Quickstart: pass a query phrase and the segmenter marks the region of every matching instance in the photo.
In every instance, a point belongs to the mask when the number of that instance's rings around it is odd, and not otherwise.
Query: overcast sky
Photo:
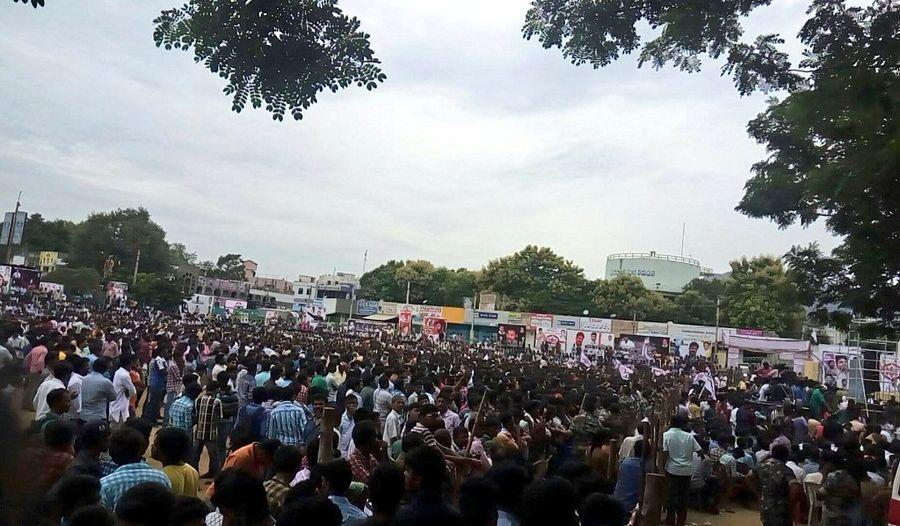
[[[181,1],[50,0],[39,10],[6,1],[0,5],[0,208],[13,208],[16,189],[24,189],[23,210],[79,221],[92,211],[144,206],[167,232],[169,242],[182,242],[206,260],[231,251],[259,262],[261,275],[284,277],[341,270],[359,273],[367,249],[369,269],[390,259],[427,259],[442,265],[473,268],[532,244],[547,246],[585,268],[589,277],[602,277],[608,253],[652,250],[678,255],[683,221],[687,224],[683,252],[722,272],[739,255],[782,254],[793,244],[818,241],[830,249],[835,243],[821,225],[782,231],[767,221],[747,218],[734,211],[751,166],[765,154],[745,133],[746,123],[764,108],[764,95],[742,99],[710,60],[701,74],[637,69],[633,56],[600,70],[572,66],[560,54],[520,37],[527,0],[459,0],[448,3],[413,0],[357,0],[341,2],[346,12],[360,17],[388,79],[372,93],[358,87],[323,95],[301,121],[274,122],[262,109],[233,114],[221,80],[193,61],[190,53],[157,49],[152,42],[152,18]],[[779,31],[792,38],[804,20],[805,3],[790,0],[765,9],[747,24],[748,34]]]

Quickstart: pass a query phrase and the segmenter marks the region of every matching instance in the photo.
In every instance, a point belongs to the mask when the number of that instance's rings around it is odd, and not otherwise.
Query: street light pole
[[[12,240],[13,242],[14,231],[17,223],[18,213],[20,206],[20,202],[22,191],[20,190],[18,194],[17,199],[15,210],[10,224],[8,230],[7,246],[6,255],[6,263],[11,265]]]

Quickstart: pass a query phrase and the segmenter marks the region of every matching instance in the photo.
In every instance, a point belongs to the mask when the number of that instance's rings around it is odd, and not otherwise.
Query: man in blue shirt
[[[255,387],[252,391],[252,398],[250,402],[240,408],[235,421],[235,429],[241,429],[248,433],[248,437],[253,441],[258,441],[267,436],[269,415],[270,411],[261,405],[266,401],[268,395],[266,389],[262,387]]]
[[[618,475],[614,492],[614,496],[621,502],[625,511],[629,512],[635,508],[639,498],[641,485],[643,477],[643,470],[641,464],[641,460],[643,444],[643,440],[639,440],[634,443],[633,456],[625,459],[619,464]]]
[[[119,467],[112,473],[100,479],[101,488],[100,493],[102,504],[110,510],[114,510],[119,499],[131,488],[146,483],[158,484],[171,491],[171,482],[164,472],[154,468],[144,462],[143,455],[147,446],[147,441],[141,433],[130,427],[124,426],[111,436],[109,453],[112,459]]]
[[[201,394],[202,390],[199,384],[193,383],[185,386],[184,394],[173,402],[169,410],[167,425],[181,429],[191,433],[194,425],[194,403],[197,397]]]
[[[280,389],[279,392],[281,401],[274,407],[269,415],[267,438],[276,438],[284,445],[305,445],[303,434],[307,424],[308,417],[305,410],[293,402],[293,392],[289,389]]]

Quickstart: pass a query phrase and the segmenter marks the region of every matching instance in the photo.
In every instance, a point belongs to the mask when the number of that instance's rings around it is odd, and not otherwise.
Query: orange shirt
[[[262,481],[266,473],[266,467],[256,453],[255,443],[237,449],[229,454],[228,454],[221,469],[234,468],[243,471]],[[214,493],[214,484],[212,484],[206,489],[207,497],[211,498]]]

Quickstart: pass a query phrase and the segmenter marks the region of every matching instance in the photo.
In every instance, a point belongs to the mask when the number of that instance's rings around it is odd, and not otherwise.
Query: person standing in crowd
[[[295,446],[281,446],[276,451],[273,460],[274,475],[264,482],[270,512],[273,517],[279,517],[286,497],[291,488],[291,483],[300,469],[303,456],[302,450]]]
[[[35,413],[35,421],[39,421],[48,414],[51,410],[47,400],[47,395],[52,391],[58,389],[66,390],[66,385],[69,380],[72,373],[72,367],[69,362],[56,360],[51,366],[51,375],[40,384],[36,391],[33,402]]]
[[[169,353],[168,348],[161,347],[156,349],[156,356],[152,358],[149,364],[148,395],[144,404],[143,409],[142,416],[146,419],[153,425],[157,425],[159,419],[161,407],[166,394],[168,361]]]
[[[169,352],[167,361],[166,372],[165,397],[163,403],[163,423],[168,421],[170,409],[175,400],[179,397],[183,388],[184,363],[183,354],[176,349],[175,352]]]
[[[687,431],[688,423],[687,418],[680,414],[671,417],[669,429],[663,434],[662,453],[665,460],[665,469],[668,497],[666,505],[665,525],[685,526],[686,521],[694,454],[701,453],[702,449],[692,434]]]
[[[782,445],[777,445],[772,448],[771,456],[759,464],[756,470],[756,475],[760,489],[760,513],[763,526],[792,526],[793,522],[790,511],[789,492],[789,482],[794,478],[794,474],[786,465],[789,455],[789,449]]]
[[[137,390],[132,380],[130,372],[131,367],[138,363],[138,356],[131,354],[121,355],[119,368],[115,372],[112,381],[116,396],[115,400],[110,403],[109,410],[109,418],[114,427],[124,422],[131,416],[130,407],[130,399],[137,394]]]
[[[221,468],[224,452],[219,449],[218,435],[223,414],[222,403],[218,396],[219,390],[218,382],[209,381],[203,393],[196,400],[194,404],[195,423],[194,440],[194,446],[192,458],[194,468],[198,469],[199,463],[204,447],[208,454],[209,462],[208,471],[201,476],[201,478],[214,478]]]
[[[279,389],[280,402],[276,404],[269,415],[267,438],[276,439],[285,445],[305,445],[304,436],[310,416],[304,408],[293,402],[293,393],[288,389]]]
[[[342,458],[347,458],[350,453],[353,429],[355,425],[354,418],[358,408],[359,399],[355,394],[351,394],[344,399],[344,410],[338,427],[339,435],[339,442],[338,447]]]
[[[101,487],[101,500],[104,506],[111,510],[115,510],[119,499],[132,488],[145,483],[155,483],[171,491],[171,482],[164,472],[150,466],[142,459],[147,447],[146,439],[139,431],[127,426],[123,426],[112,434],[109,451],[112,461],[119,466],[114,472],[100,479]]]
[[[199,483],[199,475],[196,469],[186,461],[191,452],[191,436],[187,431],[174,427],[162,427],[156,435],[152,450],[152,458],[160,462],[163,466],[162,471],[168,478],[171,484],[171,490],[176,495],[193,497],[197,495]]]
[[[174,401],[169,411],[168,419],[165,424],[185,431],[192,435],[195,421],[195,402],[202,392],[202,387],[196,383],[192,383],[184,387],[184,394]]]
[[[81,386],[81,419],[87,422],[96,420],[109,421],[109,404],[116,399],[116,391],[112,382],[107,377],[110,362],[108,358],[102,357],[95,360],[91,366],[92,371],[83,378]]]

